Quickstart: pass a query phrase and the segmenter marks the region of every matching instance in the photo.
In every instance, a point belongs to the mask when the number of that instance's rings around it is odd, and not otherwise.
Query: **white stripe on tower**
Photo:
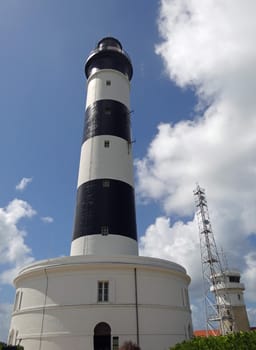
[[[87,95],[86,104],[86,108],[91,105],[96,101],[101,100],[113,100],[118,101],[123,104],[129,109],[130,103],[130,85],[129,81],[125,75],[118,71],[111,69],[106,69],[97,71],[89,77],[88,82]],[[111,82],[111,85],[106,85],[107,80]]]
[[[103,255],[138,255],[133,175],[133,162],[131,148],[130,121],[130,80],[132,76],[132,66],[129,57],[123,50],[119,41],[110,37],[101,40],[86,62],[85,71],[88,80],[85,123],[79,170],[77,193],[77,201],[71,255],[88,255],[92,254]]]
[[[125,182],[133,187],[133,170],[132,156],[131,152],[128,148],[127,141],[118,137],[108,135],[107,137],[97,136],[88,139],[83,143],[81,151],[79,175],[78,178],[78,187],[84,183],[91,180],[102,179],[108,178],[109,179],[114,179]],[[109,141],[109,149],[102,152],[106,139]],[[93,162],[91,162],[91,155],[93,154],[95,158]]]

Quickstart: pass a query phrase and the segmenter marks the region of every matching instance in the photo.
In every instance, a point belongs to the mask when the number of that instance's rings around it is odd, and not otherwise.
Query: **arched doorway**
[[[101,322],[97,324],[94,329],[94,350],[111,350],[111,330],[110,326],[106,323],[105,322]]]

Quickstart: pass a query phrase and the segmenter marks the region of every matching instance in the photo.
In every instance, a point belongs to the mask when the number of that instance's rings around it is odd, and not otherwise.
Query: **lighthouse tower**
[[[131,145],[130,118],[130,81],[132,77],[132,66],[128,55],[123,51],[121,43],[116,39],[108,37],[101,40],[94,51],[90,54],[85,66],[85,72],[88,82],[85,117],[85,124],[82,143],[77,193],[77,201],[73,239],[71,249],[71,255],[89,255],[93,254],[106,255],[127,254],[138,255],[135,210],[133,172],[133,163]]]
[[[136,342],[144,350],[163,350],[192,336],[191,310],[188,295],[189,277],[183,267],[173,262],[154,258],[138,256],[138,248],[136,227],[130,123],[130,82],[133,72],[131,62],[118,40],[111,37],[102,39],[86,61],[85,70],[88,86],[85,113],[85,121],[78,178],[76,208],[70,256],[55,258],[36,262],[22,269],[14,281],[16,293],[8,341],[11,345],[21,344],[27,350],[68,350],[73,348],[77,350],[117,350],[124,341]]]

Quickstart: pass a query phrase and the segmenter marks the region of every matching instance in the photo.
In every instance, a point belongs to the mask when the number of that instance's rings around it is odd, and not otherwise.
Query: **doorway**
[[[111,350],[111,330],[110,326],[106,323],[105,322],[101,322],[97,324],[94,329],[94,350]]]

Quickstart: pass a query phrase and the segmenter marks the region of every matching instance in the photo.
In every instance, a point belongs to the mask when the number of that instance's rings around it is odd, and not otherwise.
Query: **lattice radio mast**
[[[198,185],[194,191],[197,218],[199,229],[202,269],[204,288],[204,296],[207,327],[207,334],[210,329],[213,334],[217,335],[218,330],[223,334],[232,333],[234,330],[234,321],[232,315],[232,311],[228,293],[225,292],[226,281],[226,277],[217,248],[211,225],[205,193],[204,189]]]

